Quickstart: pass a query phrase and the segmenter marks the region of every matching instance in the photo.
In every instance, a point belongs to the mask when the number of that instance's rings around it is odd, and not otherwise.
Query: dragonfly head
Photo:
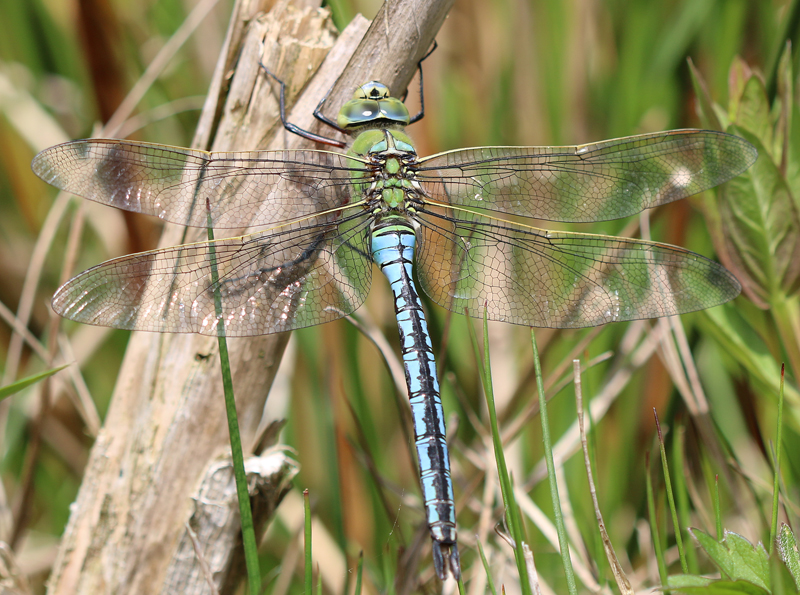
[[[407,109],[401,100],[390,96],[390,92],[387,86],[377,81],[372,81],[358,88],[351,99],[342,106],[337,119],[337,123],[342,129],[349,130],[365,127],[376,127],[394,124],[401,126],[408,125],[410,117]]]

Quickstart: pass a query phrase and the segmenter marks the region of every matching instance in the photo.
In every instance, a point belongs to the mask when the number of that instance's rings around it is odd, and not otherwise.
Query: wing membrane
[[[622,218],[652,207],[692,195],[727,181],[744,171],[755,161],[757,153],[754,147],[739,137],[712,131],[678,130],[630,137],[571,147],[485,147],[454,150],[422,159],[418,169],[418,177],[426,193],[437,202],[553,221],[588,222]]]
[[[191,244],[125,256],[94,267],[73,278],[58,290],[53,299],[53,309],[63,316],[80,322],[123,329],[163,332],[189,332],[216,335],[221,322],[227,336],[252,336],[286,331],[327,322],[348,315],[362,304],[369,290],[371,275],[368,247],[368,225],[363,215],[344,222],[301,226],[211,242]],[[219,317],[215,310],[215,292],[219,295],[222,311]],[[218,283],[212,281],[212,257],[216,261]]]
[[[742,289],[735,278],[720,265],[699,255],[675,246],[608,236],[549,231],[518,226],[510,222],[486,221],[480,214],[466,214],[464,219],[453,219],[446,211],[429,209],[419,217],[417,265],[421,286],[432,299],[445,308],[462,314],[466,309],[480,317],[486,304],[489,319],[538,327],[571,328],[601,325],[608,322],[669,316],[711,307],[733,299]]]
[[[241,229],[251,226],[268,226],[352,203],[350,176],[365,169],[360,161],[335,152],[306,150],[263,151],[214,153],[162,145],[121,140],[88,139],[65,143],[44,150],[33,159],[32,168],[37,175],[54,186],[97,202],[125,210],[157,216],[167,221],[194,227],[207,227],[209,213],[214,228]]]

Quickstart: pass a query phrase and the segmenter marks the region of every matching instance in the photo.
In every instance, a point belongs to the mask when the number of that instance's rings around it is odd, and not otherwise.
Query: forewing
[[[454,220],[446,211],[427,209],[419,216],[417,266],[420,283],[425,292],[440,305],[455,312],[481,316],[486,306],[489,319],[535,327],[568,328],[595,326],[609,322],[670,316],[707,308],[729,301],[740,293],[740,285],[726,269],[709,259],[675,246],[599,235],[555,232],[517,226],[509,222],[487,222],[479,214],[469,219]]]
[[[180,246],[117,258],[87,270],[69,281],[57,291],[52,303],[55,311],[64,317],[80,322],[123,329],[163,332],[188,332],[217,335],[221,323],[226,336],[251,336],[286,331],[327,322],[348,315],[362,304],[368,292],[371,278],[371,265],[368,254],[368,227],[362,215],[346,222],[289,227],[242,237]],[[218,314],[215,305],[215,293],[219,299],[221,308]],[[214,265],[217,270],[218,282],[214,282]]]
[[[661,204],[687,197],[727,181],[747,169],[758,157],[755,148],[740,137],[717,132],[697,130],[677,130],[569,147],[485,147],[454,150],[420,160],[417,177],[428,196],[437,202],[553,221],[588,222],[621,218]]]
[[[214,153],[162,145],[122,140],[90,139],[70,142],[51,147],[38,154],[32,162],[33,171],[45,181],[63,190],[97,202],[125,210],[153,215],[174,223],[197,227],[208,227],[209,219],[214,228],[243,229],[252,226],[267,226],[351,204],[351,185],[347,182],[353,171],[363,172],[363,164],[357,160],[335,152],[290,150]]]

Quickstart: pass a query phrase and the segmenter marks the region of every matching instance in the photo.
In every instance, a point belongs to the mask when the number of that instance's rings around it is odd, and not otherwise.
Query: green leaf
[[[744,137],[756,146],[760,157],[750,170],[719,189],[716,202],[703,208],[715,246],[723,264],[733,272],[742,283],[746,295],[761,309],[774,308],[776,300],[782,300],[800,287],[800,199],[797,195],[800,167],[786,158],[799,153],[800,135],[792,126],[794,105],[791,88],[792,72],[790,56],[784,52],[778,72],[779,94],[772,109],[764,82],[745,62],[737,58],[729,71],[730,104],[726,115],[713,103],[699,74],[691,71],[703,123],[713,126],[729,121],[726,131]]]
[[[36,375],[31,376],[20,380],[4,387],[0,388],[0,400],[19,392],[31,385],[44,379],[66,368],[70,364],[66,364],[57,368],[51,369]]]
[[[783,289],[793,287],[797,280],[797,263],[800,258],[800,219],[789,189],[777,165],[771,158],[760,138],[749,130],[733,126],[729,131],[744,137],[755,145],[759,152],[759,159],[747,173],[734,179],[718,192],[718,206],[723,237],[716,237],[714,241],[723,243],[724,249],[720,252],[727,257],[724,263],[740,280],[748,297],[763,309],[769,307]]]
[[[686,575],[680,575],[673,577],[669,577],[668,590],[691,595],[770,595],[770,591],[744,580],[732,581],[724,580],[714,581],[701,577],[697,577]],[[687,579],[696,579],[697,584],[692,584],[696,581]]]
[[[714,579],[701,576],[684,574],[668,576],[667,587],[671,590],[680,590],[689,587],[705,587],[714,582]]]
[[[774,157],[774,135],[773,120],[764,83],[758,76],[750,76],[747,80],[740,96],[736,112],[732,114],[731,123],[738,126],[754,135],[764,147],[768,148],[770,155]]]
[[[747,581],[769,593],[770,575],[768,555],[762,544],[753,545],[742,536],[726,530],[723,540],[718,541],[709,535],[698,529],[689,530],[706,553],[719,568],[724,576],[734,581]],[[734,591],[738,592],[752,592],[750,591]]]
[[[752,72],[748,64],[739,56],[735,56],[730,68],[728,78],[728,92],[729,96],[728,119],[734,119],[739,110],[739,106],[746,82],[752,76]]]
[[[796,588],[800,591],[800,553],[799,553],[796,539],[790,527],[783,523],[779,532],[778,539],[778,550],[780,557],[787,567],[795,583]]]

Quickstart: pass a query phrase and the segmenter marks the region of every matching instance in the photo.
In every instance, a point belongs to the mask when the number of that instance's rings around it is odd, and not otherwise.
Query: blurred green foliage
[[[768,540],[777,388],[781,361],[788,365],[781,518],[797,529],[800,447],[797,372],[800,365],[797,238],[798,144],[795,48],[780,59],[787,39],[795,38],[797,2],[730,0],[485,1],[458,0],[438,37],[439,48],[425,64],[426,118],[409,129],[422,155],[456,147],[497,144],[572,144],[663,129],[704,125],[740,134],[758,146],[762,157],[751,172],[717,192],[657,209],[638,226],[626,220],[570,228],[614,235],[649,227],[651,237],[720,258],[746,285],[743,297],[711,311],[681,317],[698,374],[663,343],[655,353],[639,356],[662,325],[655,323],[614,324],[598,331],[539,331],[553,436],[564,445],[562,497],[571,503],[571,539],[580,539],[574,554],[587,571],[577,576],[582,590],[613,583],[596,527],[583,464],[566,434],[576,421],[573,389],[557,390],[576,356],[585,363],[609,354],[584,374],[584,401],[606,396],[590,438],[599,500],[612,540],[636,591],[660,584],[647,522],[644,452],[654,448],[653,406],[658,410],[672,452],[682,456],[671,464],[683,523],[714,534],[713,482],[719,476],[722,526],[755,542]],[[25,279],[56,193],[32,175],[28,164],[37,151],[68,138],[90,136],[97,122],[107,117],[186,16],[189,3],[177,0],[32,1],[0,3],[0,303],[19,311]],[[372,343],[345,321],[296,332],[285,440],[295,448],[302,467],[296,486],[310,488],[314,511],[351,569],[360,550],[365,550],[365,581],[373,591],[435,590],[427,556],[421,557],[422,570],[408,577],[397,567],[401,552],[414,549],[422,522],[414,464],[403,424],[404,406]],[[473,535],[480,534],[495,584],[515,582],[506,565],[514,554],[492,531],[502,514],[495,484],[484,479],[494,473],[486,413],[466,321],[427,303],[434,344],[443,374],[443,398],[448,416],[464,566],[473,581],[483,572]],[[534,504],[552,516],[543,468],[541,440],[536,411],[528,331],[494,323],[490,329],[497,406],[509,464],[515,482],[530,498],[521,507],[540,579],[558,593],[566,589],[559,558],[531,511]],[[55,551],[91,445],[81,418],[62,391],[54,396],[52,426],[35,461],[28,523],[18,558],[37,591],[49,569],[36,555]],[[136,139],[180,145],[189,143],[232,6],[222,1],[138,105]],[[111,212],[88,220],[76,270],[120,254],[153,246],[158,234],[152,223]],[[105,411],[125,345],[125,333],[111,331],[98,339],[73,325],[63,324],[81,350],[78,360],[100,414]],[[17,508],[38,392],[34,388],[13,402],[4,420],[2,478],[7,501]],[[48,341],[49,298],[59,283],[68,227],[62,223],[52,237],[32,299],[28,329],[46,345]],[[276,587],[292,533],[277,521],[262,549],[265,584]],[[397,341],[388,288],[376,283],[363,315],[380,327],[395,350]],[[654,474],[659,531],[669,573],[680,572],[660,476]],[[331,2],[339,25],[358,12],[373,16],[377,2]],[[33,375],[48,366],[26,347],[14,377]],[[0,324],[0,361],[8,374],[9,325]],[[715,572],[709,557],[697,553],[691,572]],[[0,517],[0,539],[11,536],[10,514]],[[289,589],[302,589],[299,571]]]

